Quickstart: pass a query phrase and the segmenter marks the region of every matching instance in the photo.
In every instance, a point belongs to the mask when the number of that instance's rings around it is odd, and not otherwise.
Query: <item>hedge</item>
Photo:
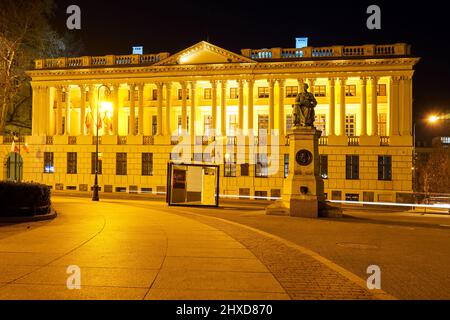
[[[0,183],[0,216],[4,217],[19,216],[28,216],[48,214],[51,204],[51,189],[46,185],[35,183],[20,183],[5,181]]]

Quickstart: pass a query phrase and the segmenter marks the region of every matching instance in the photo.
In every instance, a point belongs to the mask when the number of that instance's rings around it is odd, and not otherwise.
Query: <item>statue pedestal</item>
[[[320,162],[318,148],[318,142],[321,132],[309,127],[297,127],[288,133],[290,145],[289,154],[289,173],[284,183],[282,199],[270,206],[266,210],[266,214],[275,215],[288,215],[298,217],[318,218],[319,214],[319,205],[324,202],[324,184],[320,174],[319,168]]]

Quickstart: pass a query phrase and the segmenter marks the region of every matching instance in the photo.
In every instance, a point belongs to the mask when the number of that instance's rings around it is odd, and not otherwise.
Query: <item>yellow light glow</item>
[[[433,123],[438,122],[436,121],[440,120],[440,117],[435,115],[433,115],[428,118],[428,122]]]
[[[103,113],[111,114],[113,112],[113,108],[112,103],[105,101],[100,103],[100,112]]]
[[[184,63],[188,62],[189,58],[189,56],[187,55],[182,55],[179,59],[179,63],[183,64]]]

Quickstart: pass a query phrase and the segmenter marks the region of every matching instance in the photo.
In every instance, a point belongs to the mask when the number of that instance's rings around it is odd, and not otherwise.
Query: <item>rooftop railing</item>
[[[406,56],[411,54],[410,45],[403,43],[396,43],[398,44],[384,45],[373,45],[351,46],[310,47],[307,47],[298,49],[294,48],[282,48],[260,49],[242,49],[241,52],[244,56],[257,60],[284,59],[317,58],[322,58],[333,57],[337,58],[342,57],[356,57],[379,56]]]
[[[162,60],[170,56],[166,51],[162,53],[141,55],[118,55],[96,56],[88,56],[69,58],[64,57],[60,58],[44,59],[39,59],[35,61],[35,69],[48,69],[71,68],[77,68],[97,66],[109,66],[132,65],[140,65],[138,64],[146,65],[153,64]]]

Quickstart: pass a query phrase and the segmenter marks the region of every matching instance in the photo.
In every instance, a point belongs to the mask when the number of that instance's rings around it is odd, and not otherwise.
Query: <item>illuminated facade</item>
[[[89,57],[36,60],[35,70],[30,71],[33,90],[32,136],[25,138],[31,153],[24,153],[23,180],[43,182],[56,189],[88,191],[93,184],[96,124],[100,123],[101,159],[99,184],[102,192],[165,192],[167,164],[169,160],[216,163],[221,165],[220,193],[234,196],[267,197],[280,197],[289,160],[286,134],[292,124],[291,107],[304,82],[308,83],[318,102],[316,110],[316,127],[324,132],[320,141],[321,169],[328,199],[340,200],[395,201],[407,197],[412,191],[412,84],[413,68],[419,59],[411,56],[409,46],[405,44],[384,45],[340,46],[294,49],[277,48],[256,50],[246,49],[237,54],[205,42],[201,42],[176,54],[163,53],[143,55]],[[107,98],[101,85],[109,86],[111,93]],[[8,141],[4,141],[4,154],[9,153]],[[110,106],[99,102],[109,100]]]

